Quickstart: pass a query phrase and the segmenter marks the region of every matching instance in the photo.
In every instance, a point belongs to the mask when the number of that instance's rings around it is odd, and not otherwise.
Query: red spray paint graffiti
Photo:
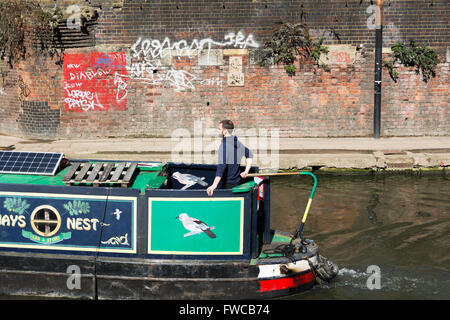
[[[342,52],[336,51],[338,52],[332,52],[331,55],[331,63],[345,64],[349,64],[353,63],[353,61],[349,54],[346,52]]]
[[[64,73],[65,107],[66,110],[80,112],[96,110],[108,111],[109,109],[118,110],[125,110],[127,101],[127,80],[126,55],[124,52],[116,53],[106,53],[92,52],[89,54],[80,53],[72,54],[65,54],[64,59]]]

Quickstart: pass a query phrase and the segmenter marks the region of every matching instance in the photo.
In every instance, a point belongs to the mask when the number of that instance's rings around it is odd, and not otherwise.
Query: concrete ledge
[[[333,172],[333,170],[348,169],[350,173],[361,169],[367,172],[421,171],[445,171],[445,166],[450,172],[450,137],[440,136],[438,137],[401,137],[376,139],[368,138],[279,138],[278,150],[274,150],[275,154],[271,155],[270,150],[251,149],[255,156],[255,165],[267,170],[320,168],[320,172]],[[221,139],[208,137],[203,139],[185,138],[182,142],[168,138],[132,138],[61,140],[50,141],[42,140],[36,140],[0,135],[0,149],[10,146],[18,151],[36,151],[61,152],[70,158],[87,159],[124,160],[178,162],[182,161],[186,162],[215,164],[217,157],[216,153]],[[180,159],[173,159],[178,154],[187,157]],[[273,156],[277,161],[264,161]],[[196,146],[196,152],[188,152]],[[184,155],[183,150],[189,150]],[[243,136],[245,143],[247,138]]]

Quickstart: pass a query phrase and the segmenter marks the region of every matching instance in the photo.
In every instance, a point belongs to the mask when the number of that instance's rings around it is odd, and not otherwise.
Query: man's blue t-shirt
[[[242,157],[253,158],[253,155],[250,150],[246,147],[238,140],[236,136],[229,136],[223,138],[218,152],[218,164],[216,172],[216,176],[220,176],[223,182],[222,184],[224,187],[226,183],[231,184],[236,184],[240,183],[240,170],[239,170]]]

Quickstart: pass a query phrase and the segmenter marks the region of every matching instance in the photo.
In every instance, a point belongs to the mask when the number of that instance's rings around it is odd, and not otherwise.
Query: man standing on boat
[[[230,189],[240,184],[241,178],[245,178],[249,172],[252,163],[253,155],[250,150],[239,141],[236,136],[231,135],[234,128],[234,123],[230,120],[222,120],[219,124],[219,131],[222,137],[222,141],[218,153],[218,164],[214,181],[210,187],[208,187],[206,191],[209,196],[212,196],[220,181],[222,180],[222,186],[226,189]],[[240,173],[240,163],[243,157],[245,157],[246,165],[244,172]]]

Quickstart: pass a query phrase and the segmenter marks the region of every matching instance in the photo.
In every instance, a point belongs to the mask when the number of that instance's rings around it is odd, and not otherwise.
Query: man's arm
[[[249,173],[249,171],[251,167],[252,161],[254,159],[250,158],[245,158],[246,164],[245,171],[240,174],[242,178],[246,178],[248,173]]]
[[[242,178],[246,178],[248,174],[252,164],[253,156],[252,152],[246,147],[242,145],[245,149],[244,150],[244,154],[246,165],[244,172],[243,172],[240,174]]]
[[[220,176],[216,176],[214,180],[212,185],[209,188],[208,186],[206,193],[207,191],[208,196],[212,196],[214,191],[217,187],[221,179],[221,177]]]
[[[224,162],[222,157],[223,153],[222,148],[222,144],[221,147],[219,149],[219,163],[217,166],[216,172],[216,176],[211,186],[208,187],[206,191],[208,196],[212,196],[215,189],[217,188],[222,176],[223,176],[226,167],[226,163],[225,160]],[[221,160],[222,158],[222,162]]]

